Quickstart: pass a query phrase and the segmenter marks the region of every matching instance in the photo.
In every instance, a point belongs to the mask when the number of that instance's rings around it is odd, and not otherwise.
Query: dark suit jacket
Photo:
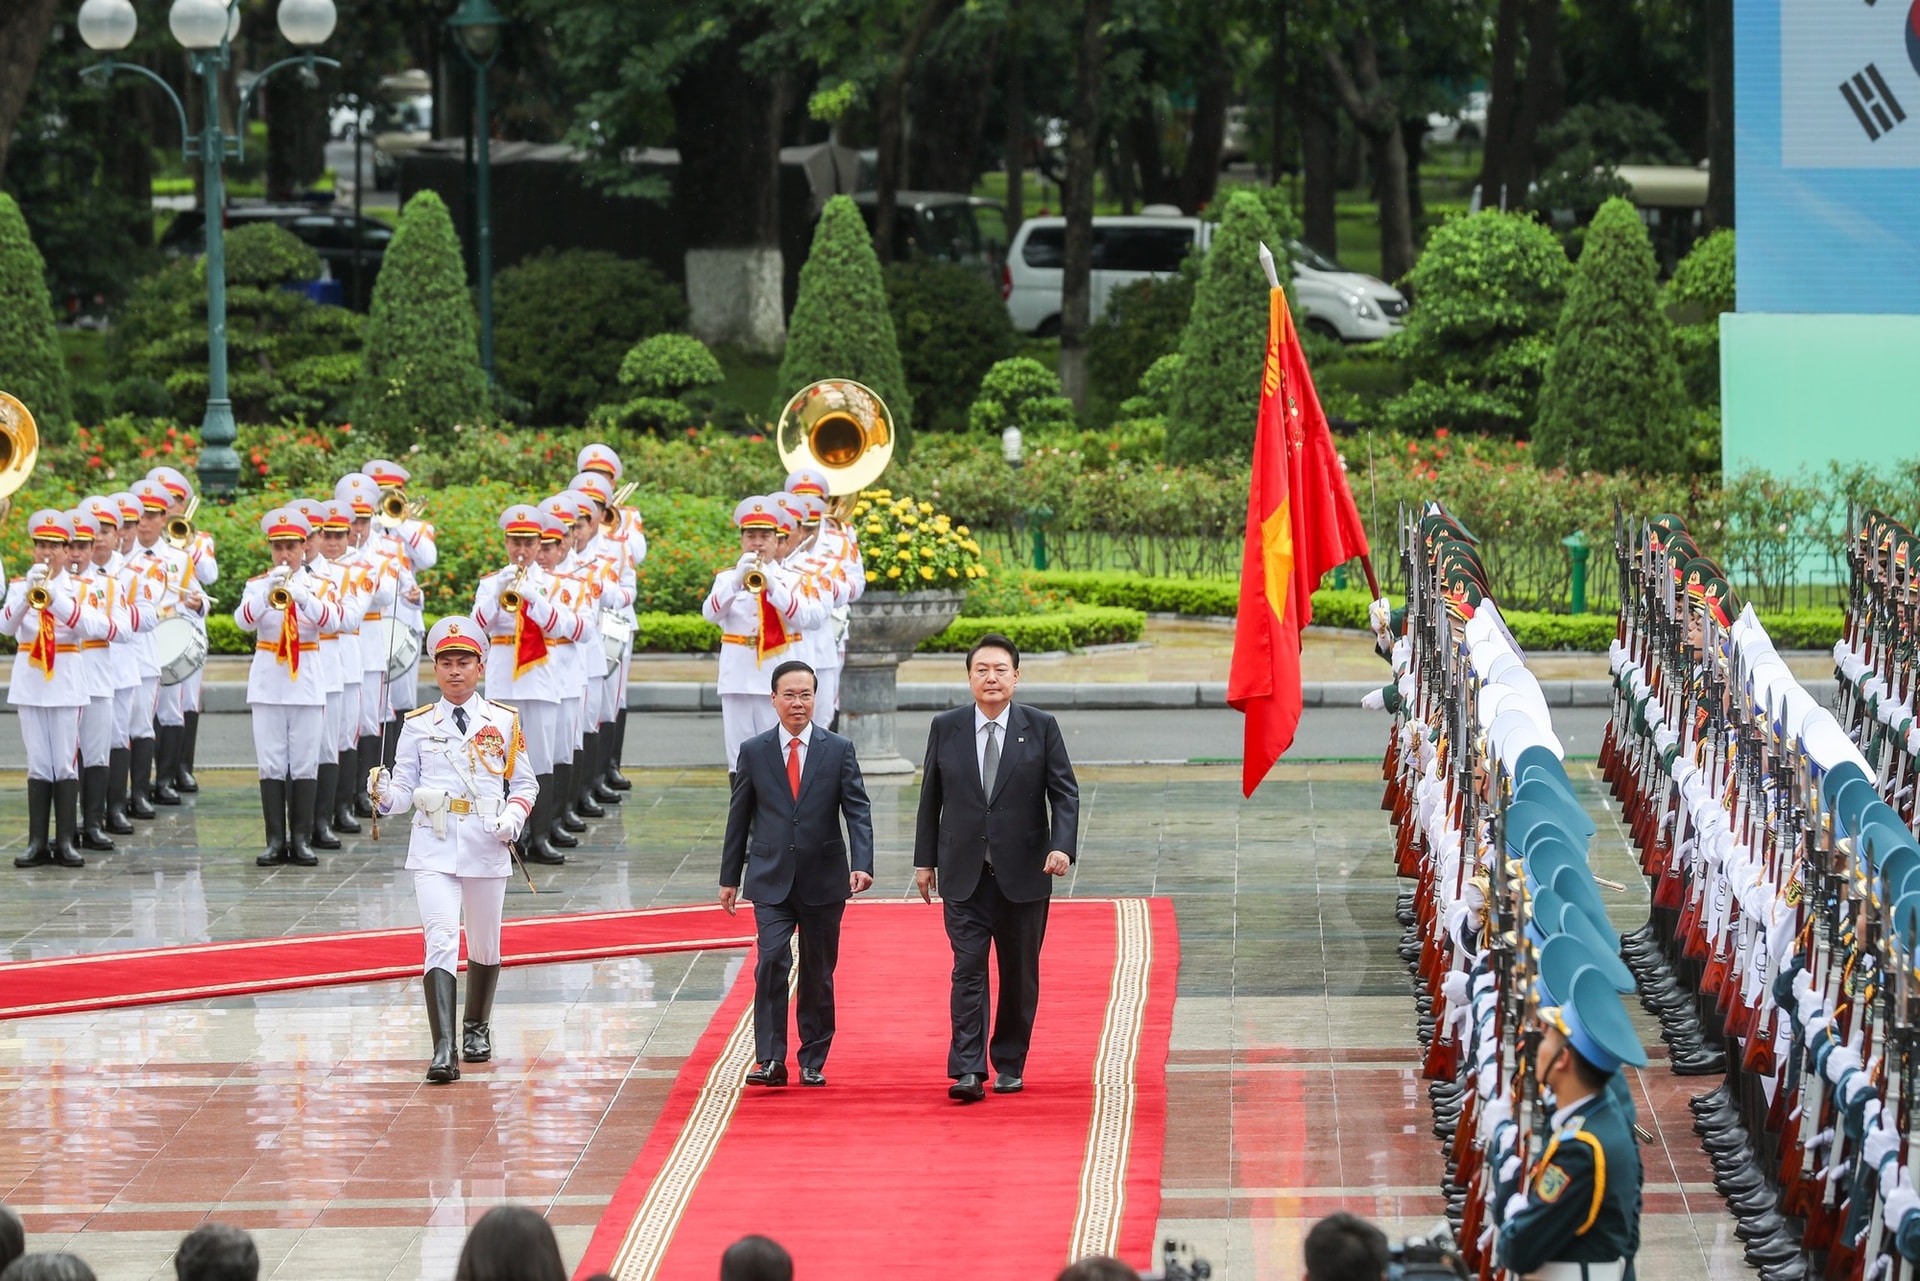
[[[937,867],[940,893],[956,901],[970,898],[977,889],[989,847],[1002,894],[1014,901],[1033,901],[1050,896],[1052,879],[1043,869],[1047,853],[1058,848],[1077,860],[1077,784],[1056,720],[1048,713],[1016,703],[1011,704],[992,798],[985,795],[981,784],[973,704],[938,714],[930,729],[915,839],[915,867]]]
[[[744,742],[739,755],[724,840],[720,885],[741,887],[746,898],[759,903],[781,903],[791,898],[813,906],[849,899],[851,871],[873,874],[873,839],[868,799],[851,741],[815,726],[805,753],[800,796],[792,796],[781,746],[783,730],[779,727]],[[842,839],[841,816],[845,814],[847,838]]]

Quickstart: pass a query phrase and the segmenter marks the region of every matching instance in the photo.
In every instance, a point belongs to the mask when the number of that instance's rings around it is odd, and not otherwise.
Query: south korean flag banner
[[[1781,0],[1781,101],[1782,165],[1786,168],[1859,169],[1920,168],[1920,0]]]

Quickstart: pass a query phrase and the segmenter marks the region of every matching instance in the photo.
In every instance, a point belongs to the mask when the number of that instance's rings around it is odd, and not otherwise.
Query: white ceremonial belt
[[[1551,1262],[1526,1275],[1525,1281],[1622,1281],[1625,1269],[1624,1260],[1597,1263]]]

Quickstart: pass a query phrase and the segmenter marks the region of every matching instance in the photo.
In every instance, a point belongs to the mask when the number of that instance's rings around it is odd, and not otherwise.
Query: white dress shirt
[[[1006,754],[1008,725],[1011,702],[995,717],[989,719],[976,703],[975,713],[976,755],[977,776],[984,778],[985,754],[987,739],[986,726],[991,723],[997,726],[996,734],[1003,762]]]

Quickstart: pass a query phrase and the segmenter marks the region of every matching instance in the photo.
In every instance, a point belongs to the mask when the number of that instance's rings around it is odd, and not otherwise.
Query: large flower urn
[[[897,680],[899,665],[914,652],[919,642],[944,630],[959,614],[965,594],[958,591],[896,592],[872,589],[851,605],[844,666],[839,693],[840,731],[853,741],[862,773],[868,776],[911,776],[917,766],[901,754],[896,736]]]

